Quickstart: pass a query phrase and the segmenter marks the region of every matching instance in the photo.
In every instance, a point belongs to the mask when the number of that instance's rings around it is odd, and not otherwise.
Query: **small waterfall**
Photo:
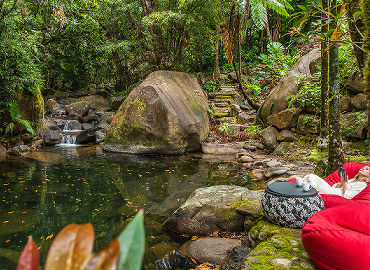
[[[82,131],[82,127],[80,123],[76,120],[60,120],[64,122],[63,127],[63,138],[59,144],[57,145],[60,146],[65,147],[78,146],[78,144],[76,142],[77,135]]]

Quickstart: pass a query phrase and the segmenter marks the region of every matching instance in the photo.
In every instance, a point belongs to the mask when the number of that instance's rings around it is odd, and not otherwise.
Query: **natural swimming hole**
[[[24,157],[12,158],[0,163],[0,190],[1,194],[0,213],[0,269],[15,269],[18,258],[27,241],[27,236],[31,235],[40,249],[41,261],[44,262],[50,245],[59,231],[69,223],[92,223],[95,230],[95,252],[105,248],[124,228],[140,208],[145,210],[146,251],[142,269],[154,269],[153,264],[159,254],[158,250],[178,245],[162,228],[163,223],[188,197],[196,188],[222,184],[245,185],[245,174],[233,164],[205,161],[200,154],[190,154],[179,156],[135,156],[103,152],[100,147],[47,148]],[[154,253],[153,247],[158,247]]]

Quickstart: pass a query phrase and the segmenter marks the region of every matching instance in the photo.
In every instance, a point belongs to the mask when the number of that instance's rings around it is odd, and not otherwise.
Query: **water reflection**
[[[95,249],[99,250],[107,246],[122,230],[138,209],[145,209],[145,224],[148,247],[171,242],[170,238],[162,229],[162,223],[196,188],[217,184],[243,184],[242,178],[233,166],[222,168],[226,175],[217,177],[218,165],[207,163],[191,155],[176,157],[144,157],[105,153],[100,148],[91,147],[51,149],[33,153],[29,156],[0,163],[0,192],[1,196],[0,215],[0,264],[3,269],[15,269],[17,259],[27,240],[27,236],[31,235],[40,247],[41,259],[45,260],[46,253],[54,237],[66,224],[92,222],[96,235]],[[146,254],[145,268],[150,270],[155,259],[152,254]]]

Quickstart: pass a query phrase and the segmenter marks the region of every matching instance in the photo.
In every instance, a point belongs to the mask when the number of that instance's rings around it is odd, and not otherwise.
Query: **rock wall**
[[[208,107],[207,97],[193,75],[181,72],[165,71],[157,71],[152,73],[137,87],[131,92],[120,107],[108,129],[103,149],[107,151],[119,152],[137,154],[181,154],[187,151],[192,151],[200,149],[200,143],[207,138],[209,132]]]

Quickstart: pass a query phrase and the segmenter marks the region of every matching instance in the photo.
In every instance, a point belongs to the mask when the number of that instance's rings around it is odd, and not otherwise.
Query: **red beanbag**
[[[345,205],[328,208],[313,215],[306,223],[302,231],[302,241],[305,248],[318,269],[325,269],[359,270],[370,269],[370,208],[368,205],[344,199],[350,203],[345,203]]]

